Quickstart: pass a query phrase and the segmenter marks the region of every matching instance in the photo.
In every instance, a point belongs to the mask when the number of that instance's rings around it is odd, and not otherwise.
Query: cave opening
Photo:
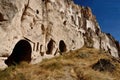
[[[47,46],[47,50],[46,54],[52,54],[52,53],[54,46],[54,42],[56,42],[52,39],[51,39],[48,44]]]
[[[36,10],[36,13],[39,14],[39,10]]]
[[[9,56],[7,60],[5,60],[5,64],[7,64],[9,66],[19,64],[19,63],[25,61],[23,62],[28,62],[28,64],[31,60],[32,47],[31,47],[30,43],[26,40],[22,40],[18,41],[18,42],[15,46],[13,50],[11,55]]]
[[[66,52],[67,50],[65,42],[62,40],[59,42],[59,48],[60,52]]]

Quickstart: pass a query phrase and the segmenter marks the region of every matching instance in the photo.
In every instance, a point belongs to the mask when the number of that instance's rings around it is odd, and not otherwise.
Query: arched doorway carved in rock
[[[28,64],[31,60],[31,56],[32,50],[30,43],[26,40],[20,40],[15,46],[13,50],[11,55],[9,56],[7,60],[5,60],[5,63],[9,66],[18,64],[23,61],[28,62]]]
[[[62,40],[60,40],[59,44],[59,48],[60,52],[66,52],[67,50],[65,42]]]
[[[47,49],[46,54],[52,54],[53,48],[54,50],[55,42],[52,38],[47,45]]]

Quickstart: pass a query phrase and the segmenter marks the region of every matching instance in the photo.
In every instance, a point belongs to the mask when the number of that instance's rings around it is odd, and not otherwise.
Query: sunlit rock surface
[[[110,34],[106,34],[102,32],[97,22],[95,17],[92,13],[90,8],[77,5],[71,0],[0,0],[0,51],[0,56],[4,58],[6,58],[12,54],[15,46],[20,40],[24,40],[28,41],[31,45],[32,50],[31,57],[31,63],[34,64],[39,62],[44,58],[50,58],[71,50],[75,50],[80,48],[84,46],[89,47],[95,48],[109,52],[111,55],[117,58],[119,57],[119,50],[120,52],[119,44]],[[2,59],[3,62],[6,59]]]

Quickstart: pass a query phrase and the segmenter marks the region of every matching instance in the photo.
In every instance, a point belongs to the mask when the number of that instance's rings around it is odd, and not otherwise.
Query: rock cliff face
[[[84,46],[89,47],[91,47],[107,51],[113,56],[117,58],[120,56],[119,53],[119,42],[118,42],[109,34],[102,33],[100,28],[97,22],[95,17],[92,13],[90,8],[76,5],[72,0],[0,0],[0,43],[1,41],[0,48],[0,56],[3,58],[0,60],[6,60],[2,57],[10,56],[6,62],[11,64],[15,59],[16,61],[15,57],[18,55],[14,55],[12,54],[17,54],[19,53],[15,53],[20,50],[24,50],[23,48],[27,49],[20,55],[18,56],[23,56],[23,57],[31,55],[31,59],[27,57],[30,62],[32,63],[36,63],[40,61],[44,58],[47,58],[62,54],[64,52],[65,52],[78,49]],[[24,43],[25,41],[29,42],[31,46],[31,53],[28,54],[26,51],[28,50],[29,52],[27,44],[28,43]],[[21,60],[23,60],[22,59],[18,57],[17,60]],[[23,53],[27,53],[26,55],[22,55]],[[13,56],[11,58],[10,54],[11,55]]]

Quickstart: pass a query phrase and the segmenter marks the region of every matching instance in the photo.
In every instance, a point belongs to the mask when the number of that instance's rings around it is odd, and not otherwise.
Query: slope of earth
[[[0,71],[0,80],[119,80],[120,76],[120,65],[119,60],[115,59],[105,52],[103,51],[91,48],[86,48],[84,47],[80,49],[75,51],[71,51],[60,56],[52,58],[53,59],[45,59],[40,63],[33,65],[28,64],[24,62],[23,62],[19,65],[10,67]],[[101,61],[101,63],[100,60],[107,61],[104,65],[102,61]],[[100,62],[100,65],[98,64]],[[97,68],[96,66],[97,64]],[[100,69],[101,68],[103,69]]]
[[[81,6],[77,5],[73,2],[75,0],[0,0],[0,64],[0,68],[6,67],[6,65],[14,64],[13,61],[18,63],[23,60],[29,62],[33,64],[35,64],[39,62],[43,59],[47,57],[50,58],[60,54],[58,53],[61,52],[67,52],[71,50],[75,50],[79,49],[85,45],[88,47],[96,48],[97,49],[101,49],[105,51],[107,51],[113,56],[117,58],[120,58],[119,42],[114,39],[110,34],[103,33],[97,21],[95,16],[92,14],[92,10],[88,7]],[[6,64],[4,62],[7,58]],[[15,59],[17,56],[17,61]],[[19,55],[22,57],[18,57]],[[22,51],[24,52],[19,52]],[[18,54],[21,53],[23,54]]]

